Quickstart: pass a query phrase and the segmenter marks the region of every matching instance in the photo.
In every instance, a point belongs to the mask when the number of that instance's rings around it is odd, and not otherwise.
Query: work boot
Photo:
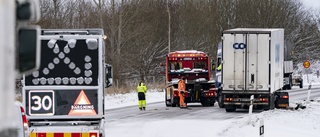
[[[144,112],[146,109],[144,106],[143,108]]]
[[[140,109],[141,112],[142,110],[142,108],[138,108]]]

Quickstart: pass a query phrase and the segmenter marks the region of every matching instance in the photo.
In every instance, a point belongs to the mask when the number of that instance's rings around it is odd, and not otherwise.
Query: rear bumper
[[[98,126],[33,126],[29,128],[30,134],[29,132],[30,136],[28,137],[100,137],[99,134],[104,134],[103,128]]]
[[[201,99],[196,100],[192,100],[192,98],[190,97],[186,97],[185,100],[186,103],[194,103],[201,102]],[[207,99],[208,101],[215,102],[216,101],[216,97],[201,97]]]
[[[31,132],[29,137],[99,137],[99,133],[97,132],[33,132],[32,134]]]
[[[244,105],[249,106],[250,104],[250,103],[236,102],[224,102],[224,105]],[[262,102],[264,103],[253,103],[254,107],[256,105],[269,105],[269,103]]]

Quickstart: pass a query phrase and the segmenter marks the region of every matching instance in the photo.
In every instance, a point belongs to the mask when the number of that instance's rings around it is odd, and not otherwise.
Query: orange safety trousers
[[[186,107],[186,103],[184,102],[185,100],[184,94],[182,93],[179,94],[180,100],[180,107]]]
[[[184,103],[185,98],[184,94],[186,85],[185,86],[185,81],[184,80],[180,80],[178,83],[178,88],[180,100],[179,105],[180,103],[180,107],[186,107],[185,101]]]

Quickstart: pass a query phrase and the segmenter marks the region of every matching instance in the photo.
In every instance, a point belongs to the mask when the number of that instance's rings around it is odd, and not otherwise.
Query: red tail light
[[[259,101],[262,102],[268,102],[268,98],[259,98]]]
[[[27,130],[28,128],[28,122],[26,117],[25,112],[23,107],[20,107],[22,116],[23,124],[24,130]]]
[[[281,96],[281,98],[286,99],[290,98],[287,96]]]
[[[90,132],[89,137],[98,137],[97,134],[98,133],[91,133]]]
[[[210,92],[214,92],[215,95],[215,92],[219,89],[215,87],[217,86],[213,84],[214,85],[210,85],[210,89],[209,90]]]

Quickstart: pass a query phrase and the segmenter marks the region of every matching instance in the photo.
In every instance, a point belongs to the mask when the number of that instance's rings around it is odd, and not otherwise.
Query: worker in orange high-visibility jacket
[[[185,98],[184,94],[186,91],[185,78],[182,76],[178,83],[178,88],[180,100],[180,104],[179,102],[180,105],[180,108],[186,108]]]
[[[145,95],[147,91],[147,87],[146,86],[143,82],[144,81],[140,81],[138,87],[137,85],[138,98],[139,102],[138,100],[138,106],[140,110],[145,110],[146,108],[146,95]]]

